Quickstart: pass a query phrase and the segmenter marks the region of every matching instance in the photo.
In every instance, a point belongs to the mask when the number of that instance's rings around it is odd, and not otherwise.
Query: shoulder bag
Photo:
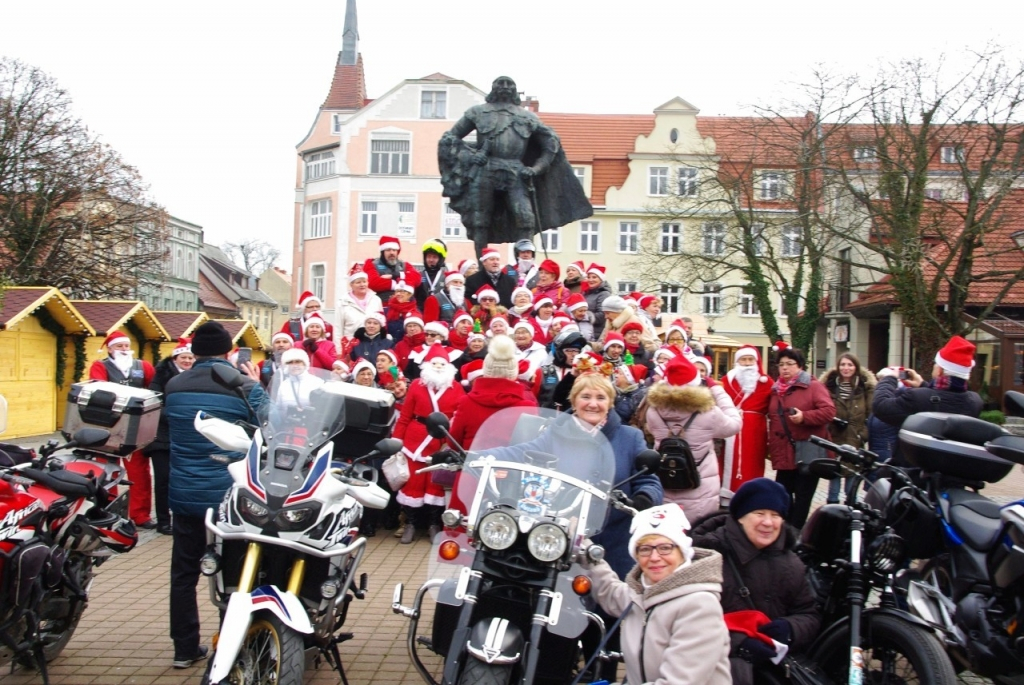
[[[809,471],[809,464],[818,459],[828,458],[828,454],[824,449],[813,443],[807,440],[794,440],[788,425],[787,415],[784,412],[784,407],[781,396],[778,411],[779,418],[788,440],[793,448],[796,465],[796,469],[803,475],[808,475]]]

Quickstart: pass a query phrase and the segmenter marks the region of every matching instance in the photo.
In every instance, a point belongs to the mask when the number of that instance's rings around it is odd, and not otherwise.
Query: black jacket
[[[884,422],[899,428],[908,416],[921,412],[940,412],[964,415],[977,418],[982,411],[983,403],[979,395],[973,391],[945,389],[939,390],[923,385],[917,388],[899,388],[899,382],[897,378],[889,376],[879,380],[875,389],[871,412]]]
[[[496,283],[492,282],[489,274],[482,268],[466,280],[466,294],[476,303],[475,293],[484,285],[491,285],[499,295],[499,304],[507,308],[513,307],[512,293],[518,285],[515,277],[509,274],[503,269]]]
[[[605,299],[613,294],[608,282],[602,282],[602,284],[596,288],[591,288],[586,291],[584,296],[588,306],[588,310],[594,317],[594,340],[599,339],[605,327],[606,317],[601,307]]]
[[[350,356],[353,361],[363,358],[375,364],[377,355],[382,351],[394,348],[395,341],[383,331],[372,339],[367,336],[364,327],[360,327],[354,332],[353,337],[359,341],[352,350]]]

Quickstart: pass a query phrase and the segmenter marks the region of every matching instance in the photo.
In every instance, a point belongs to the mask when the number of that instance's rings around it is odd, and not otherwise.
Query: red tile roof
[[[85,333],[90,335],[94,333],[87,320],[55,287],[8,287],[3,292],[3,296],[0,300],[0,330],[14,326],[41,307],[45,307],[50,314],[63,326],[65,331],[71,333]]]
[[[236,305],[221,294],[218,290],[202,272],[199,273],[199,298],[205,308],[209,308],[230,313],[235,313],[239,310]]]
[[[195,328],[209,318],[202,312],[161,311],[157,311],[153,313],[171,337],[173,339],[190,336]]]
[[[435,72],[435,73],[422,77],[418,80],[446,81],[451,81],[456,80],[451,77],[439,72]]]
[[[330,89],[321,109],[357,110],[363,107],[366,102],[366,88],[362,54],[360,54],[355,65],[336,65]]]
[[[115,329],[120,327],[133,309],[138,306],[139,302],[73,300],[72,303],[76,308],[86,318],[96,331],[98,335],[107,335]]]

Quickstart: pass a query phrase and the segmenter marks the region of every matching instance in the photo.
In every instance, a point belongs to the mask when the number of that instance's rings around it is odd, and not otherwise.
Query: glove
[[[789,645],[792,640],[792,628],[790,622],[785,619],[776,619],[758,628],[758,632],[762,633],[783,644]]]
[[[315,353],[317,349],[317,345],[315,340],[310,339],[304,339],[302,345],[305,351],[310,355]]]
[[[641,511],[651,508],[654,504],[652,498],[646,493],[641,492],[636,494],[632,497],[634,509]]]
[[[741,654],[748,658],[754,664],[759,664],[768,662],[777,655],[776,650],[765,642],[757,638],[747,637],[740,643],[739,648]]]

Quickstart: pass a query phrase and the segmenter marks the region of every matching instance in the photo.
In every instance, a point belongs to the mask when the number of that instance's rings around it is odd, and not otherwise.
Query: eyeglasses
[[[665,557],[671,554],[678,547],[676,544],[668,543],[664,543],[655,546],[649,545],[641,545],[636,548],[636,555],[643,558],[648,557],[656,550],[660,557]]]
[[[799,365],[794,361],[780,361],[779,363],[778,361],[778,366],[782,367],[797,366]]]
[[[425,337],[442,337],[440,333],[432,332],[427,332],[426,334],[425,332]]]

